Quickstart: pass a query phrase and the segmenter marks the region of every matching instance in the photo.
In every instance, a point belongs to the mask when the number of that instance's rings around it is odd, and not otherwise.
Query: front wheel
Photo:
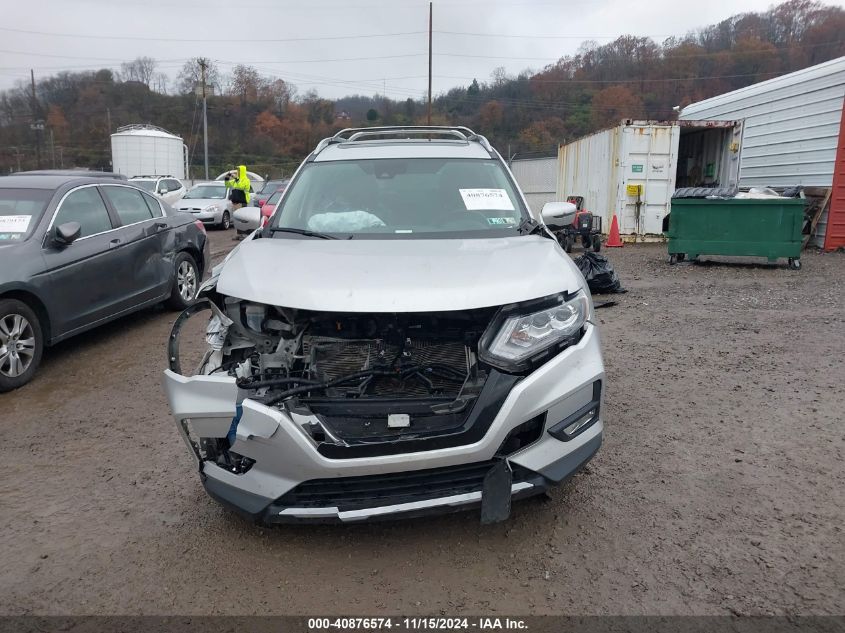
[[[30,381],[40,363],[43,351],[44,342],[39,320],[33,310],[23,302],[12,299],[0,300],[0,392],[5,392],[22,386]]]
[[[599,236],[595,236],[592,243],[594,252],[598,253],[601,249],[601,240]]]
[[[194,302],[199,286],[199,271],[197,265],[192,257],[188,253],[182,252],[177,255],[174,265],[175,271],[175,277],[171,295],[167,302],[168,306],[176,310],[183,310],[188,307]]]
[[[230,215],[228,211],[224,211],[221,220],[219,227],[223,230],[228,230],[231,226],[231,220]]]
[[[568,235],[564,238],[564,242],[563,246],[566,253],[570,253],[572,252],[573,244],[573,240],[572,236]]]

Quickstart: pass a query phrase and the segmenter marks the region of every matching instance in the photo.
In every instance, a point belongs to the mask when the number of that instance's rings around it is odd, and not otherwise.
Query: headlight
[[[562,294],[551,297],[532,307],[504,308],[481,338],[480,358],[489,364],[511,371],[526,370],[532,363],[545,358],[577,340],[585,323],[589,317],[590,297],[582,291],[566,300]]]
[[[216,205],[212,205],[214,204],[208,206],[203,209],[203,212],[215,212],[218,210],[217,209]]]

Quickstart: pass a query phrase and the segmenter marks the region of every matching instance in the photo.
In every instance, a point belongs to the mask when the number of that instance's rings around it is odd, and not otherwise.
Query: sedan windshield
[[[275,217],[274,229],[293,229],[350,237],[392,238],[427,237],[488,237],[518,234],[518,226],[529,216],[506,171],[498,161],[489,159],[410,158],[314,162],[306,164],[294,182]]]
[[[184,197],[184,199],[225,199],[227,190],[225,186],[211,185],[198,185],[191,189]]]
[[[53,193],[53,190],[32,189],[0,188],[0,242],[23,240],[34,230],[46,205]]]
[[[267,201],[266,204],[274,205],[278,204],[279,201],[284,192],[285,191],[277,191],[271,195]]]

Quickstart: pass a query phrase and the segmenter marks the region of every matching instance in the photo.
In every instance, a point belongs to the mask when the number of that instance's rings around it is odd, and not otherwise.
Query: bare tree
[[[181,94],[194,93],[201,84],[202,70],[202,65],[205,64],[205,71],[206,85],[212,88],[212,90],[219,90],[221,77],[218,67],[214,62],[207,58],[197,57],[186,61],[176,79],[176,90]]]
[[[243,102],[254,102],[258,100],[259,93],[265,87],[267,82],[262,78],[257,70],[250,66],[242,65],[238,65],[233,68],[231,80],[229,87],[229,93],[234,96],[239,96]]]
[[[121,64],[121,74],[124,81],[136,81],[149,86],[153,78],[157,64],[155,60],[149,57],[138,57],[135,60]]]

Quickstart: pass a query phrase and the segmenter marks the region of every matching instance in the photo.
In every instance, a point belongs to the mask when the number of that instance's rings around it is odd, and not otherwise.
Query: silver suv
[[[170,368],[165,371],[166,392],[179,432],[199,466],[201,480],[211,497],[263,523],[311,520],[349,522],[480,507],[482,522],[507,519],[512,498],[534,495],[570,476],[594,456],[602,441],[601,405],[605,373],[590,293],[581,274],[547,229],[572,222],[575,206],[560,202],[547,204],[536,221],[506,164],[485,138],[464,127],[346,129],[321,142],[298,169],[267,226],[255,231],[220,264],[200,291],[201,300],[179,317],[170,338]],[[195,375],[184,375],[180,361],[180,333],[187,318],[208,310],[207,349]],[[261,220],[258,209],[245,208],[254,226]]]

